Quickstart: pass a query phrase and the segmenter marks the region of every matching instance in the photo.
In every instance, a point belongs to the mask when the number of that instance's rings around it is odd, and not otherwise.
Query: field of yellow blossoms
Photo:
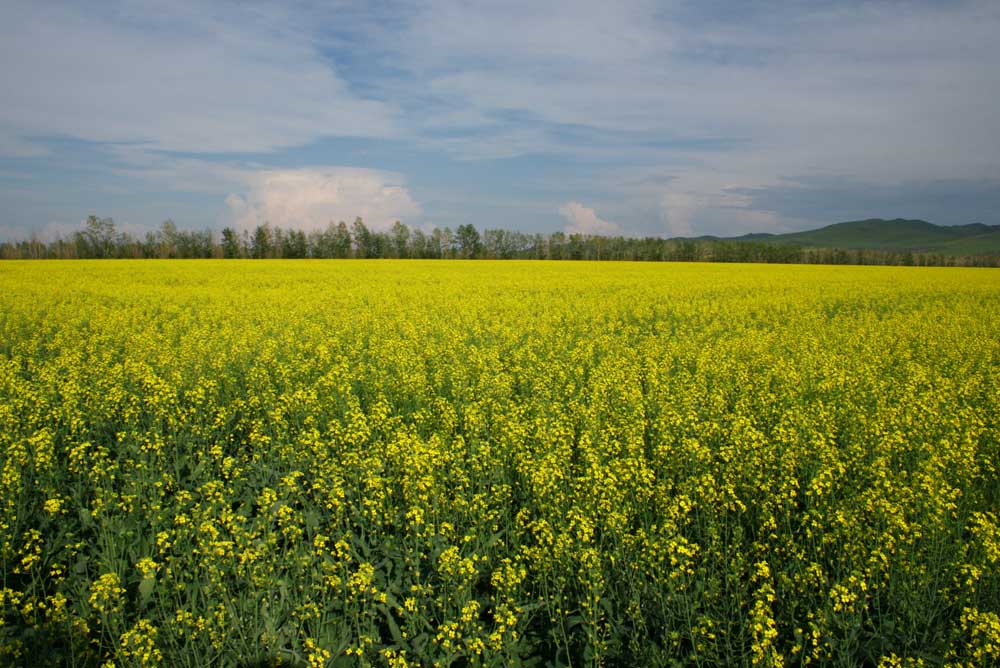
[[[0,665],[97,667],[584,666],[1000,666],[1000,271],[978,269],[459,261],[205,261],[4,262],[0,269]]]

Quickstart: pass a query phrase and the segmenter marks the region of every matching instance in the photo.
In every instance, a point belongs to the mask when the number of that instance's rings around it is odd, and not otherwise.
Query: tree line
[[[112,219],[89,216],[82,230],[47,242],[34,237],[27,240],[0,243],[0,259],[143,258],[314,258],[513,259],[728,262],[1000,267],[1000,255],[956,256],[924,252],[866,249],[811,248],[740,240],[640,238],[557,232],[546,234],[494,229],[479,230],[472,224],[459,225],[455,230],[435,227],[430,233],[396,221],[387,232],[371,230],[359,216],[351,225],[331,222],[325,229],[308,232],[263,224],[242,232],[226,226],[218,235],[210,230],[181,230],[169,219],[141,238],[117,229]]]

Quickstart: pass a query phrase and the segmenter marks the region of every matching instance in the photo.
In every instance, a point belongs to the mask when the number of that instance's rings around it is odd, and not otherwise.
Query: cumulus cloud
[[[250,229],[263,223],[306,230],[323,229],[329,222],[342,220],[349,223],[359,215],[371,229],[386,230],[397,220],[405,220],[421,216],[421,207],[411,196],[400,175],[379,170],[341,167],[289,170],[269,170],[246,174],[248,191],[244,194],[232,193],[225,198],[227,223],[239,229]]]
[[[593,208],[587,207],[576,201],[569,201],[559,207],[559,213],[567,222],[565,229],[570,234],[576,233],[598,235],[611,235],[620,233],[621,229],[618,224],[601,219]]]

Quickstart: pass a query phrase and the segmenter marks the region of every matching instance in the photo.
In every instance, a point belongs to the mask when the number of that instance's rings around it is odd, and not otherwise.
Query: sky
[[[361,216],[373,229],[387,229],[395,220],[426,229],[464,224],[524,231],[669,236],[795,231],[863,217],[920,218],[939,224],[1000,223],[1000,1],[733,1],[453,1],[199,2],[76,2],[3,0],[0,4],[0,240],[68,235],[90,214],[113,218],[119,228],[139,235],[169,218],[186,229],[250,228],[263,223],[309,230]]]

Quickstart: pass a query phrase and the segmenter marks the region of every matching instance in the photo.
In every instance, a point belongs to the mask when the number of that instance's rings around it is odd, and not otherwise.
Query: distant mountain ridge
[[[890,220],[874,218],[863,220],[837,223],[813,230],[781,234],[754,233],[736,237],[698,237],[705,240],[752,241],[773,244],[789,244],[816,248],[871,249],[894,251],[906,251],[940,253],[950,255],[983,255],[1000,253],[1000,225],[987,225],[980,223],[952,226],[940,226],[921,220],[896,219]]]

